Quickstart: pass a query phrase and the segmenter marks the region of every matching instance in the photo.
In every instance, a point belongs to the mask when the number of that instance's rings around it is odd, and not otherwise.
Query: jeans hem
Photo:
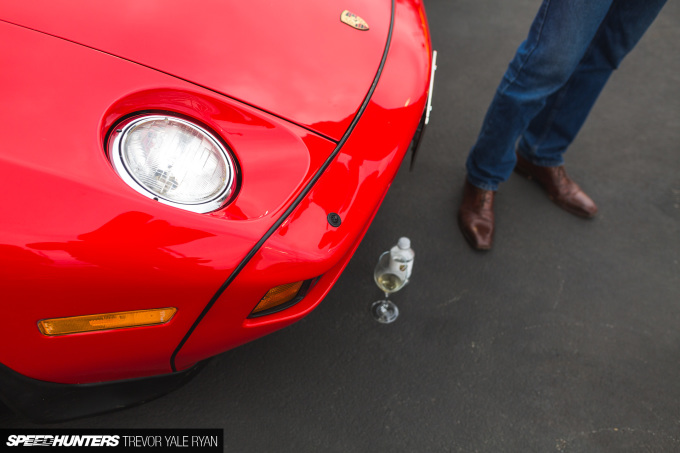
[[[516,150],[518,155],[519,155],[534,165],[542,167],[556,167],[560,166],[564,164],[564,160],[562,158],[558,159],[552,159],[540,158],[525,151],[522,147],[518,146]]]
[[[473,178],[468,173],[466,176],[467,181],[474,186],[478,188],[483,190],[494,191],[494,192],[498,190],[498,185],[491,184],[487,182]]]

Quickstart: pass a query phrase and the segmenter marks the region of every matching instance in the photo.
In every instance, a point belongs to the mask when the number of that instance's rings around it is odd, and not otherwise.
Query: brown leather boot
[[[563,209],[573,214],[581,217],[590,218],[594,217],[598,210],[597,206],[589,196],[574,182],[569,178],[563,165],[556,167],[544,167],[535,165],[518,154],[517,155],[517,163],[515,168],[515,172],[531,180],[533,179],[541,185],[547,193],[550,199]]]
[[[459,209],[458,216],[459,226],[465,238],[472,247],[477,250],[488,250],[492,247],[494,228],[494,222],[493,203],[495,192],[478,188],[470,183],[466,180],[464,186],[462,203]]]

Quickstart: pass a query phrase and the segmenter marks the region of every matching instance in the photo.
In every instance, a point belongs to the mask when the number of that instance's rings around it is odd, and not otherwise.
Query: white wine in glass
[[[398,308],[393,302],[389,300],[389,294],[393,293],[401,289],[406,282],[403,275],[398,275],[390,265],[390,252],[388,251],[381,255],[374,271],[374,279],[377,285],[385,293],[385,299],[374,302],[371,307],[371,312],[373,316],[378,322],[387,324],[395,321],[399,314]]]
[[[379,275],[375,276],[376,283],[381,290],[386,293],[386,297],[388,297],[387,294],[391,293],[396,292],[401,289],[405,282],[398,276],[388,271]]]

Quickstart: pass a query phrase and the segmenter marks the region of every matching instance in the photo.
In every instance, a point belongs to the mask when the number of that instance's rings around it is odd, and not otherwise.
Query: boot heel
[[[522,167],[518,164],[514,167],[514,172],[524,177],[529,180],[533,180],[533,176],[531,174],[529,170]]]

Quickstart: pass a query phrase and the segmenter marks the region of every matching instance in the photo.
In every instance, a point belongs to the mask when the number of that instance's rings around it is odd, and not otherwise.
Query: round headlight
[[[195,212],[204,213],[220,208],[232,193],[235,177],[235,169],[233,161],[228,151],[210,132],[186,120],[176,117],[161,115],[148,115],[129,119],[117,125],[109,140],[109,155],[115,169],[124,181],[140,193],[163,203]]]

